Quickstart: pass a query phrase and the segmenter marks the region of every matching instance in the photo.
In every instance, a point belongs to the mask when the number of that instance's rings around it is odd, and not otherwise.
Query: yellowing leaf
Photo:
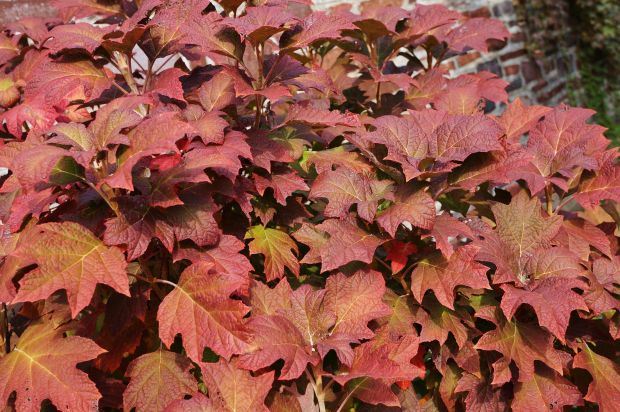
[[[609,359],[594,352],[585,342],[581,347],[582,350],[576,355],[573,362],[573,367],[578,368],[585,369],[589,372],[593,379],[589,386],[585,399],[598,404],[601,412],[615,411],[620,401],[620,368],[618,364]]]
[[[230,299],[230,295],[242,286],[239,279],[216,271],[213,263],[201,262],[188,267],[183,273],[175,289],[166,296],[160,305],[157,317],[159,324],[159,336],[166,345],[172,345],[177,334],[181,334],[184,347],[189,357],[196,362],[201,362],[204,349],[208,347],[221,356],[228,358],[232,355],[244,352],[248,347],[246,341],[249,335],[242,319],[249,310],[241,301]]]
[[[258,376],[254,377],[249,372],[237,368],[234,364],[221,360],[218,363],[202,364],[201,367],[203,374],[204,380],[211,398],[215,405],[214,410],[225,412],[269,412],[264,403],[265,399],[273,381],[273,372],[268,372]]]
[[[258,225],[250,228],[246,234],[245,239],[255,239],[250,242],[249,246],[251,254],[263,254],[265,258],[265,273],[268,281],[284,276],[286,266],[296,275],[299,273],[299,263],[295,255],[298,251],[297,246],[288,234],[279,230]]]
[[[46,298],[58,290],[65,289],[73,318],[89,304],[98,283],[104,284],[129,297],[128,279],[126,272],[127,263],[120,249],[107,246],[84,227],[76,223],[66,222],[62,223],[48,223],[37,226],[36,231],[30,241],[24,244],[20,252],[26,259],[38,265],[36,269],[26,274],[20,282],[20,287],[14,302],[33,301]]]
[[[198,390],[197,382],[189,371],[192,366],[191,362],[183,356],[176,353],[160,349],[161,350],[143,355],[136,359],[128,366],[126,374],[131,379],[123,395],[123,408],[128,411],[135,407],[136,412],[162,412],[170,404],[186,395],[193,394]]]
[[[89,339],[76,336],[63,337],[63,330],[56,328],[52,322],[34,324],[28,327],[20,337],[18,343],[10,353],[0,358],[0,407],[5,407],[13,390],[17,392],[15,403],[16,411],[39,411],[42,400],[49,399],[59,411],[83,411],[98,410],[98,402],[101,396],[94,383],[89,380],[87,374],[77,369],[76,365],[94,358],[105,351]]]

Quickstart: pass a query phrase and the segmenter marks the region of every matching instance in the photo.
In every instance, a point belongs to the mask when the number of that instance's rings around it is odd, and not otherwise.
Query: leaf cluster
[[[158,0],[127,1],[56,0],[57,18],[27,18],[7,26],[0,37],[1,177],[0,313],[0,406],[9,410],[264,411],[424,410],[558,410],[570,405],[614,410],[620,398],[618,355],[620,262],[618,252],[620,181],[617,150],[610,148],[602,127],[589,123],[592,110],[563,106],[551,108],[508,101],[505,82],[487,71],[450,78],[444,64],[447,58],[502,42],[510,34],[499,21],[465,16],[438,5],[417,5],[411,11],[375,2],[364,4],[356,15],[343,6],[327,12],[312,11],[306,1]],[[507,106],[501,116],[484,112],[490,102]]]

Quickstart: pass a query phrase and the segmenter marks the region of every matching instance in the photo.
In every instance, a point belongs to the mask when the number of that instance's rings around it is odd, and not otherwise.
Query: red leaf
[[[458,235],[466,238],[473,239],[474,236],[471,230],[466,224],[446,213],[442,213],[436,217],[429,235],[423,235],[423,238],[432,236],[434,238],[437,249],[441,251],[443,255],[450,259],[455,250],[455,245],[451,242],[451,238],[456,238]]]
[[[328,14],[322,11],[315,11],[301,21],[301,23],[293,29],[291,33],[285,33],[280,40],[282,50],[291,50],[305,47],[318,40],[323,40],[331,38],[339,38],[341,30],[350,29],[354,29],[353,19],[350,14],[342,14],[336,13]]]
[[[20,282],[20,287],[13,302],[33,301],[46,298],[59,289],[65,289],[72,317],[76,317],[81,310],[89,304],[98,283],[107,285],[119,292],[130,296],[126,271],[127,265],[119,249],[114,247],[108,247],[89,231],[77,223],[64,222],[66,223],[49,223],[36,226],[37,235],[26,244],[22,245],[19,252],[26,261],[34,263],[38,266],[34,271],[27,273]]]
[[[593,154],[606,148],[609,142],[603,135],[604,128],[600,126],[587,124],[586,120],[594,114],[593,110],[572,108],[562,106],[547,114],[541,123],[532,129],[525,149],[534,156],[532,163],[535,168],[535,173],[549,180],[554,174],[559,173],[566,178],[573,176],[573,168],[578,167],[595,170],[598,166]],[[524,176],[532,193],[538,193],[544,186],[545,181],[535,176]],[[562,188],[565,184],[561,178],[552,180]]]
[[[375,249],[385,241],[366,232],[357,226],[353,220],[343,220],[329,219],[313,228],[309,226],[304,234],[296,233],[296,237],[300,242],[308,244],[311,249],[309,253],[310,257],[306,256],[303,263],[316,263],[318,258],[322,263],[322,271],[328,271],[339,267],[356,260],[369,264],[373,260]]]
[[[620,390],[620,369],[617,364],[609,359],[594,352],[586,342],[580,345],[581,351],[578,352],[573,361],[573,367],[587,370],[593,379],[588,388],[588,392],[584,399],[597,403],[602,410],[613,410],[618,401]]]
[[[592,208],[603,200],[609,200],[620,201],[620,168],[617,163],[618,155],[617,150],[613,149],[602,153],[598,158],[597,175],[584,181],[575,195],[575,199],[583,206],[587,208]]]
[[[183,272],[175,289],[166,296],[160,305],[157,316],[159,323],[159,336],[166,345],[170,346],[173,342],[176,335],[181,333],[185,350],[190,358],[196,362],[201,362],[204,348],[208,347],[221,356],[228,358],[234,354],[242,353],[248,349],[248,334],[243,318],[249,309],[242,303],[229,297],[235,291],[242,286],[239,281],[217,271],[212,263],[199,263],[189,267]]]
[[[498,20],[483,18],[471,18],[448,32],[445,36],[441,36],[441,40],[446,41],[450,49],[460,52],[470,49],[480,50],[485,52],[488,51],[487,41],[493,39],[500,40],[504,40],[510,37],[510,34],[502,22]]]
[[[312,185],[311,189],[309,194],[310,198],[326,197],[329,201],[324,211],[325,216],[330,217],[345,217],[348,213],[350,207],[356,203],[358,213],[362,218],[368,221],[373,221],[377,208],[378,202],[382,199],[392,198],[391,189],[392,183],[389,181],[380,181],[370,176],[357,173],[345,168],[341,168],[334,171],[327,171],[319,175]]]
[[[551,248],[551,241],[561,227],[562,216],[544,217],[538,199],[529,199],[526,193],[522,192],[513,198],[509,205],[498,204],[491,207],[495,216],[496,226],[495,231],[484,232],[484,240],[480,243],[481,249],[476,260],[493,262],[497,268],[493,279],[493,283],[499,283],[513,281],[522,283],[529,279],[531,275],[526,268],[526,262],[542,249]]]
[[[253,335],[253,339],[250,343],[253,349],[251,353],[242,355],[239,359],[239,366],[246,369],[257,370],[268,367],[280,358],[285,361],[278,379],[285,380],[297,379],[303,373],[308,363],[315,365],[319,362],[319,358],[294,324],[284,317],[276,315],[277,316],[253,316],[248,323],[248,327]]]
[[[127,135],[130,147],[120,155],[117,160],[117,171],[105,180],[111,187],[133,190],[133,183],[131,174],[133,167],[137,164],[139,160],[147,156],[173,151],[177,152],[176,142],[191,131],[190,126],[178,119],[176,114],[172,112],[167,112],[155,116],[143,121]]]
[[[519,371],[518,382],[527,382],[534,378],[534,361],[540,361],[560,374],[563,374],[563,357],[565,353],[554,349],[552,343],[553,337],[538,327],[518,322],[500,321],[495,329],[484,334],[475,346],[476,349],[497,351],[504,357],[494,363],[495,375],[493,383],[504,373],[510,374],[509,367],[510,362],[514,361]]]
[[[62,328],[58,329],[49,321],[45,323],[35,323],[28,327],[20,337],[14,350],[0,358],[0,403],[6,405],[13,391],[16,391],[15,407],[20,410],[38,410],[45,399],[49,399],[60,411],[97,409],[101,395],[93,382],[89,380],[87,374],[76,368],[77,364],[93,359],[105,351],[91,341],[83,337],[73,336],[64,337]]]
[[[462,115],[450,115],[437,111],[427,111],[423,112],[410,112],[409,116],[398,118],[394,116],[383,116],[375,121],[376,131],[369,134],[368,138],[372,141],[387,145],[389,155],[385,158],[400,163],[408,181],[424,172],[420,167],[420,163],[427,158],[431,158],[439,162],[446,163],[454,161],[462,161],[471,154],[477,152],[483,152],[500,149],[499,140],[501,132],[498,126],[491,120],[481,115],[466,116]]]
[[[420,190],[417,191],[409,187],[401,187],[396,193],[394,197],[394,204],[388,207],[377,219],[377,223],[393,237],[395,237],[398,227],[402,224],[408,223],[413,226],[425,229],[430,229],[433,225],[435,218],[435,203],[429,194]]]
[[[236,29],[239,34],[248,39],[255,45],[262,43],[274,35],[286,29],[285,25],[293,20],[293,16],[286,11],[286,9],[279,7],[248,7],[245,14],[239,18],[231,18],[225,19],[224,23]]]
[[[391,261],[391,265],[392,273],[395,274],[399,273],[401,270],[405,268],[407,262],[410,255],[415,254],[418,250],[417,245],[410,243],[406,243],[398,241],[394,241],[389,243],[388,250],[387,259]]]
[[[88,23],[77,23],[72,24],[56,26],[48,34],[52,39],[45,42],[45,47],[49,49],[53,53],[57,53],[63,50],[70,49],[83,49],[92,54],[96,48],[100,46],[106,36],[110,33],[115,30],[115,26],[100,27],[94,26]]]
[[[570,279],[558,276],[549,276],[533,282],[522,289],[507,285],[501,285],[504,293],[501,304],[501,308],[508,319],[512,317],[521,304],[526,304],[532,307],[537,314],[539,323],[562,341],[566,340],[564,336],[569,323],[571,312],[578,309],[587,310],[586,302],[581,296],[571,289],[576,288],[585,289],[585,283],[578,279]],[[549,299],[554,300],[554,304],[549,305]]]
[[[182,399],[185,394],[194,394],[198,388],[197,382],[189,371],[192,367],[191,362],[184,356],[161,349],[155,352],[148,353],[137,358],[128,366],[126,375],[131,379],[123,395],[123,409],[130,410],[135,407],[136,411],[164,411],[168,405],[177,400]]]
[[[291,171],[280,174],[272,174],[269,178],[265,178],[259,175],[255,174],[254,179],[258,193],[263,196],[267,188],[271,188],[277,202],[283,205],[286,205],[288,197],[292,195],[294,191],[308,191],[309,189],[304,180],[295,173]]]
[[[508,141],[514,143],[519,143],[519,140],[523,134],[529,132],[534,125],[539,121],[541,117],[551,111],[551,108],[536,105],[528,106],[524,105],[520,98],[517,98],[509,104],[503,114],[497,120],[504,130]]]
[[[419,262],[412,274],[411,289],[415,298],[421,302],[426,291],[432,290],[440,303],[450,309],[454,309],[454,289],[459,286],[465,286],[476,289],[485,288],[490,289],[486,276],[487,268],[473,260],[479,248],[468,245],[458,248],[449,259],[435,255]]]
[[[308,105],[297,104],[288,108],[287,116],[284,122],[287,123],[302,123],[317,126],[336,126],[361,127],[361,123],[357,115],[349,112],[341,113],[337,111],[324,110],[312,107]]]
[[[216,410],[242,412],[269,412],[264,402],[273,382],[273,373],[271,372],[254,377],[249,372],[238,369],[233,363],[229,363],[221,359],[218,363],[205,364],[201,364],[204,380]]]
[[[550,410],[554,412],[561,412],[565,406],[570,406],[583,405],[582,395],[576,387],[567,380],[563,378],[553,371],[547,368],[540,368],[531,379],[525,382],[518,382],[515,387],[515,398],[512,403],[511,408],[516,411],[524,411],[542,409]]]

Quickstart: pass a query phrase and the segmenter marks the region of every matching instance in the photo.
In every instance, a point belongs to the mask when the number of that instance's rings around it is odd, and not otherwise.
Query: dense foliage
[[[307,4],[270,0],[255,2],[193,0],[137,1],[58,0],[56,19],[26,19],[8,26],[0,39],[2,140],[0,166],[7,168],[0,189],[2,229],[0,280],[1,321],[0,406],[19,411],[48,410],[225,411],[472,410],[561,410],[566,404],[613,411],[620,401],[620,368],[618,364],[620,260],[618,254],[620,175],[617,150],[609,148],[602,127],[587,123],[594,112],[581,108],[529,106],[516,99],[500,117],[483,113],[487,102],[507,103],[506,83],[487,72],[448,78],[441,61],[509,36],[499,21],[465,17],[442,6],[416,6],[411,12],[393,6],[363,5],[359,15],[342,8],[327,12],[310,12]]]

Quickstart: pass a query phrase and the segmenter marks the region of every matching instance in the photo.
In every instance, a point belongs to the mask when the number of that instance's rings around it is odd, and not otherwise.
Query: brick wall
[[[0,0],[0,24],[3,24],[15,21],[28,16],[49,16],[53,11],[51,6],[49,6],[50,1],[34,0]]]
[[[553,105],[567,101],[571,87],[569,83],[574,85],[578,76],[575,47],[556,47],[558,43],[549,45],[545,51],[530,51],[527,46],[527,38],[538,35],[536,27],[532,27],[527,20],[527,4],[529,0],[419,0],[418,3],[423,4],[441,3],[472,16],[496,18],[504,22],[511,34],[511,38],[502,49],[494,49],[482,55],[476,52],[470,52],[451,59],[446,63],[452,75],[484,70],[492,72],[503,78],[510,83],[508,88],[511,98],[520,97],[531,103]],[[314,0],[318,8],[322,9],[344,3],[339,0]],[[557,38],[570,35],[570,24],[565,24],[554,34]],[[357,6],[360,1],[354,0],[350,2]]]
[[[534,52],[528,50],[526,46],[526,38],[540,36],[541,29],[528,24],[528,0],[418,0],[421,4],[441,3],[474,16],[494,17],[503,21],[509,29],[512,36],[506,46],[499,50],[494,50],[483,55],[473,52],[453,58],[447,63],[453,75],[482,70],[487,70],[497,74],[510,83],[509,91],[512,98],[519,96],[532,103],[555,104],[567,100],[569,91],[569,83],[578,76],[574,47],[556,47],[559,42],[549,45],[546,50]],[[36,0],[0,0],[0,24],[16,20],[25,16],[40,16],[49,15],[51,11],[48,1]],[[315,0],[316,8],[323,9],[343,3],[343,0]],[[554,37],[558,39],[571,35],[567,31],[571,25],[567,24],[555,29]],[[356,5],[361,0],[353,0],[349,3]],[[404,0],[410,5],[409,0]]]

